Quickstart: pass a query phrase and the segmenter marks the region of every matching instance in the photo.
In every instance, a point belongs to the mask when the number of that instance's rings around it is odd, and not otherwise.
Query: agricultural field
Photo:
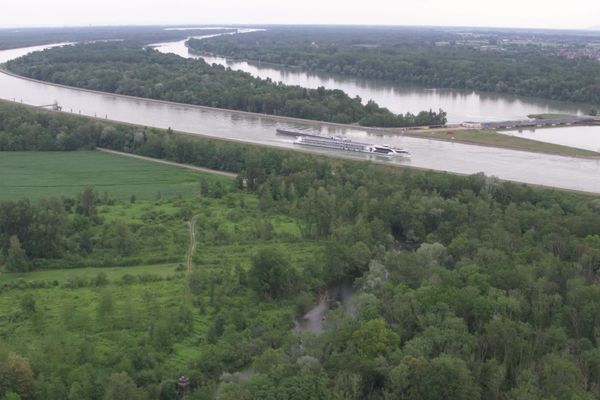
[[[94,151],[69,152],[0,152],[0,170],[2,174],[0,181],[0,200],[11,200],[23,198],[58,197],[74,197],[86,186],[92,186],[100,194],[107,192],[112,198],[120,200],[127,199],[134,195],[139,199],[154,199],[160,193],[162,197],[187,196],[196,194],[199,190],[199,181],[201,176],[211,180],[223,180],[223,178],[170,166]]]

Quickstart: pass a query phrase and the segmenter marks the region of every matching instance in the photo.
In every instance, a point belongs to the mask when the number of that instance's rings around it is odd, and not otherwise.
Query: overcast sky
[[[542,0],[335,0],[173,0],[166,1],[138,0],[0,0],[4,3],[0,10],[0,26],[5,27],[155,24],[347,24],[422,25],[517,27],[586,29],[595,26],[600,26],[600,0],[572,0],[568,1]]]

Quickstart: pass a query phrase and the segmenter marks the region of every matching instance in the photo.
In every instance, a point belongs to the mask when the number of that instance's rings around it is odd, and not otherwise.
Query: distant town
[[[466,31],[464,32],[455,32],[456,40],[444,40],[435,42],[435,47],[459,47],[488,52],[510,53],[531,52],[537,52],[541,55],[565,57],[569,59],[588,58],[600,60],[600,32],[589,32],[589,35],[565,35],[549,34],[545,31],[538,33],[531,31],[521,33],[507,32],[480,32]]]

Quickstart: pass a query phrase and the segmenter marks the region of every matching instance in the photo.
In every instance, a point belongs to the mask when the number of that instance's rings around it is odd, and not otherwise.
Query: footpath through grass
[[[197,194],[199,186],[199,181],[203,177],[209,180],[220,180],[227,183],[231,181],[227,178],[166,165],[156,164],[152,162],[94,151],[79,151],[75,152],[0,152],[0,200],[14,200],[22,198],[34,199],[44,197],[76,197],[86,185],[92,186],[99,195],[107,191],[113,199],[129,199],[133,194],[139,199],[155,199],[158,193],[167,198],[180,195],[184,197]]]

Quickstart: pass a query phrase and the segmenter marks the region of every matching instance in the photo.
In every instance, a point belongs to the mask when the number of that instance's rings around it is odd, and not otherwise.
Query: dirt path
[[[193,270],[193,258],[196,246],[195,224],[199,215],[194,215],[188,223],[189,227],[189,243],[186,260],[186,273],[184,293],[184,300],[187,304],[191,304],[191,295],[189,285],[189,279],[191,274]]]
[[[188,249],[187,260],[187,272],[188,274],[192,272],[193,264],[193,256],[195,249],[196,245],[195,232],[195,225],[197,218],[200,216],[195,214],[189,222],[189,227],[190,241]]]
[[[237,177],[237,174],[222,171],[199,167],[187,164],[183,164],[144,156],[123,152],[102,148],[97,147],[96,150],[103,152],[118,155],[134,158],[161,164],[173,166],[201,172],[209,173],[223,176],[233,178]]]

